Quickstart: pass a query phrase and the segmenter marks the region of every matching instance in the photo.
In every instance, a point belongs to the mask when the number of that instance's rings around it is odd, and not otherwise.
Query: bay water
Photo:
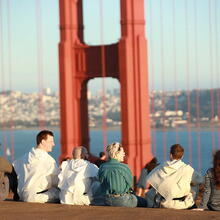
[[[152,130],[152,151],[154,155],[158,158],[159,163],[161,163],[165,160],[169,158],[169,149],[171,145],[176,143],[177,137],[178,134],[178,142],[184,147],[185,151],[183,161],[187,163],[192,162],[191,165],[198,171],[204,174],[207,169],[212,166],[212,156],[213,150],[217,150],[219,143],[219,131],[214,131],[209,128],[204,128],[198,132],[196,129],[191,131],[190,134],[187,129],[182,128],[177,134],[175,130],[166,130],[165,132],[162,130]],[[8,159],[11,161],[10,151],[12,139],[14,143],[14,155],[15,159],[19,158],[26,152],[36,145],[36,136],[39,131],[38,129],[29,129],[27,130],[3,131],[0,132],[0,154],[2,157],[4,149],[3,149],[5,144],[7,148]],[[90,152],[94,155],[98,156],[99,152],[103,150],[103,134],[101,130],[90,130]],[[58,161],[60,153],[60,132],[57,128],[57,130],[53,130],[54,134],[55,143],[56,145],[51,153],[52,156]],[[108,143],[116,142],[120,142],[121,138],[121,134],[120,130],[114,130],[107,130]]]

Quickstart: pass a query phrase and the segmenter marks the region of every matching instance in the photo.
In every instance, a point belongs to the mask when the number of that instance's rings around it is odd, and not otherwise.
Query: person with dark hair
[[[25,155],[14,162],[14,167],[17,174],[18,180],[18,193],[22,201],[31,202],[38,202],[42,203],[49,202],[57,202],[59,199],[59,191],[57,187],[58,183],[58,177],[59,169],[55,160],[47,153],[52,151],[53,147],[55,146],[54,141],[54,136],[52,132],[47,130],[43,130],[37,134],[36,140],[37,146],[32,148],[30,152],[26,153]]]
[[[141,174],[136,186],[137,186],[136,190],[136,194],[139,196],[144,196],[144,194],[148,191],[149,187],[149,185],[147,185],[146,180],[147,175],[158,165],[158,162],[156,157],[155,157],[153,158],[152,158],[150,162],[146,163],[145,167],[141,170]]]
[[[2,157],[0,157],[0,201],[5,200],[9,194],[9,192],[12,192],[13,194],[13,200],[17,201],[18,199],[19,201],[19,197],[17,193],[17,175],[12,165],[9,161]]]
[[[198,173],[189,165],[186,164],[181,160],[184,154],[184,148],[179,144],[173,144],[170,149],[170,161],[166,161],[166,162],[158,166],[153,170],[151,172],[147,177],[147,181],[152,187],[145,196],[148,202],[148,207],[160,207],[178,209],[187,209],[196,208],[195,204],[192,190],[190,185],[194,185],[194,186],[203,182],[203,177]]]
[[[105,161],[106,163],[106,156],[105,152],[100,152],[99,155],[99,159],[97,159],[95,163],[97,166],[98,167],[100,167],[102,163],[103,164]]]
[[[219,150],[214,154],[213,161],[213,167],[208,169],[205,176],[205,189],[203,195],[202,201],[199,207],[201,209],[207,209],[216,211],[220,211],[220,150]]]

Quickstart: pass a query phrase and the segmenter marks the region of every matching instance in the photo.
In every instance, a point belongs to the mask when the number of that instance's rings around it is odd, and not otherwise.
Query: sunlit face
[[[123,146],[122,148],[121,146],[118,152],[117,157],[117,158],[119,162],[123,162],[124,160],[125,154]]]
[[[55,145],[53,136],[47,135],[47,139],[46,140],[42,140],[42,142],[41,142],[46,152],[51,152],[53,148]]]

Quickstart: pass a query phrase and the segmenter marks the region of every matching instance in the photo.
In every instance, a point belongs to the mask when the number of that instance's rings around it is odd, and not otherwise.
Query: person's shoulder
[[[51,155],[46,152],[44,153],[46,153],[45,156],[44,160],[48,160],[48,162],[52,163],[56,163],[56,161]]]
[[[130,168],[127,166],[129,165],[125,163],[121,163],[119,164],[123,167]]]
[[[192,176],[194,174],[200,174],[196,171],[195,170],[190,164],[187,164],[183,162],[184,164],[183,169],[187,171],[185,172],[188,172],[190,174],[191,172]]]
[[[91,168],[97,168],[98,170],[98,166],[96,164],[89,161],[86,161],[87,165]]]
[[[115,169],[115,167],[120,168],[120,167],[123,168],[121,167],[128,169],[129,169],[128,165],[124,163],[121,163],[115,160],[110,160],[108,161],[107,161],[101,164],[100,168],[114,167]]]
[[[181,160],[178,160],[179,165],[180,163],[179,168],[182,169],[187,169],[191,171],[194,171],[194,169],[191,165],[186,163],[180,159]]]
[[[105,162],[101,164],[100,163],[99,169],[102,167],[107,167],[112,165],[113,164],[109,161],[107,161]]]
[[[62,161],[61,165],[60,166],[60,167],[62,171],[66,168],[69,163],[69,161],[68,160]]]
[[[118,168],[125,171],[130,173],[131,171],[128,165],[129,164],[123,163],[119,163]]]

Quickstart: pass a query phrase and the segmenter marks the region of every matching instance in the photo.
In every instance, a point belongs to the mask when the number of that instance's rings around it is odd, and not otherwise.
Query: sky
[[[148,42],[149,66],[149,86],[150,90],[176,90],[202,88],[216,88],[220,86],[219,73],[219,47],[220,4],[220,0],[145,0],[146,34]],[[0,91],[9,89],[18,90],[25,92],[34,92],[39,90],[39,68],[42,69],[41,81],[43,87],[49,87],[54,91],[58,91],[59,85],[58,56],[59,30],[59,4],[58,0],[0,0]],[[83,0],[84,20],[84,29],[85,43],[90,45],[109,44],[118,42],[120,38],[120,1],[118,0]],[[101,79],[89,82],[89,88],[93,93],[101,89]],[[105,81],[107,89],[112,88],[119,88],[119,83],[115,80],[109,79]],[[101,28],[100,11],[100,1],[102,2],[103,26]],[[101,29],[102,28],[103,38],[101,39]]]

